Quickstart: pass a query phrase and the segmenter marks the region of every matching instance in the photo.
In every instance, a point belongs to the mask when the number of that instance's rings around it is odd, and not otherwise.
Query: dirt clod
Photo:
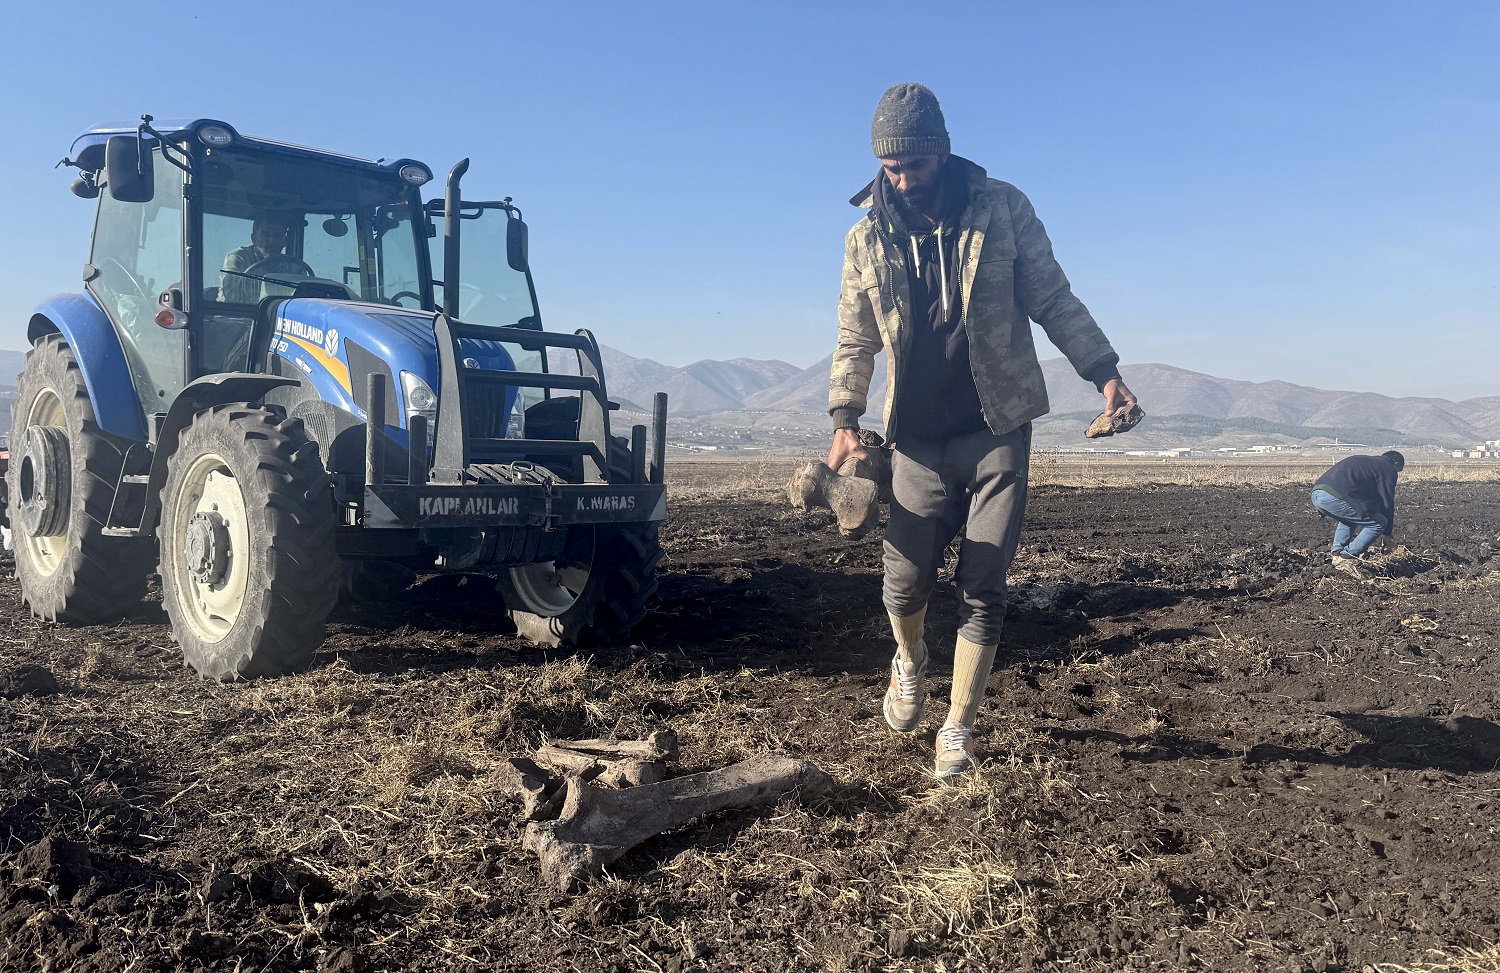
[[[902,958],[914,955],[916,951],[913,934],[909,930],[894,929],[889,932],[887,944],[887,951],[894,957]]]
[[[318,973],[364,973],[368,967],[362,960],[359,953],[349,947],[333,947],[318,960]]]
[[[57,694],[62,691],[56,678],[47,667],[36,665],[23,665],[10,672],[0,673],[0,696],[9,699],[17,699],[24,696],[43,697]]]
[[[70,896],[88,881],[93,872],[93,864],[87,846],[62,837],[49,836],[23,849],[15,862],[19,878],[45,885],[55,885],[63,895]]]

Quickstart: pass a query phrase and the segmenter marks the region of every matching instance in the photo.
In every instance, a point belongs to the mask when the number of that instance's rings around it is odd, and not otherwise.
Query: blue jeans
[[[1389,526],[1381,521],[1368,517],[1343,500],[1322,490],[1313,490],[1311,497],[1315,508],[1339,522],[1334,534],[1331,552],[1336,555],[1342,554],[1354,557],[1360,557],[1378,537],[1389,532]],[[1356,528],[1360,529],[1358,535],[1350,539]]]

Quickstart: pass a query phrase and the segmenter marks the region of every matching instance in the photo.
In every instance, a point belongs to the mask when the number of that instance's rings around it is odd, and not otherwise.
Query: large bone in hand
[[[644,841],[702,816],[727,809],[759,807],[775,803],[791,791],[800,791],[804,798],[828,793],[834,781],[815,765],[778,751],[753,757],[723,769],[681,777],[659,783],[621,789],[608,789],[581,782],[569,782],[567,799],[559,819],[528,824],[523,847],[538,853],[544,877],[565,892],[594,875]]]
[[[788,484],[788,496],[793,508],[804,511],[814,507],[827,507],[835,514],[841,534],[851,537],[860,537],[877,523],[879,518],[878,497],[878,484],[873,480],[851,475],[839,475],[822,462],[812,462],[799,469]]]

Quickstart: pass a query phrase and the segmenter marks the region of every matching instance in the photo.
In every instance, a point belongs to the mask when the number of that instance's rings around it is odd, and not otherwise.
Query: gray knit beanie
[[[904,83],[889,88],[881,98],[872,125],[872,146],[876,157],[883,158],[904,155],[942,155],[950,153],[951,147],[942,112],[935,95],[922,84]]]

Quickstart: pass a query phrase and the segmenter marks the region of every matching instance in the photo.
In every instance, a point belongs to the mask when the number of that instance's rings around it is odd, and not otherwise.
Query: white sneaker
[[[912,732],[921,723],[925,710],[925,673],[928,660],[925,656],[923,662],[918,668],[903,663],[899,651],[892,660],[890,680],[883,701],[883,713],[889,726],[899,732]]]
[[[938,732],[936,739],[936,751],[935,774],[939,780],[944,780],[978,767],[974,756],[974,745],[970,728],[964,724],[949,722],[944,724]]]

